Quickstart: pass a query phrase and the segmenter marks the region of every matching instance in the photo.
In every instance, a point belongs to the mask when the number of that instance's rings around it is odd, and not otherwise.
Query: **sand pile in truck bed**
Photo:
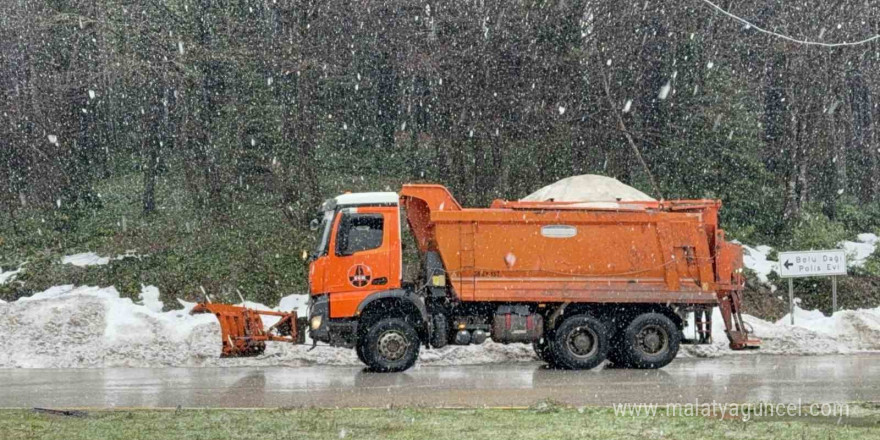
[[[145,287],[138,302],[120,297],[115,288],[59,286],[14,302],[0,304],[0,368],[148,367],[173,366],[298,366],[314,364],[335,365],[360,365],[353,350],[323,347],[309,351],[309,346],[295,346],[283,343],[270,343],[263,355],[254,358],[220,359],[219,325],[212,315],[189,315],[192,303],[182,303],[182,309],[164,312],[155,287]],[[828,354],[880,350],[880,308],[876,309],[838,312],[832,317],[823,317],[820,312],[796,311],[797,327],[788,326],[788,316],[775,324],[751,317],[746,318],[765,343],[764,349],[752,353]],[[537,360],[529,345],[518,344],[502,345],[490,341],[481,346],[452,346],[437,350],[422,350],[419,365],[455,365]],[[716,356],[734,353],[727,349],[720,318],[716,311],[713,323],[716,343],[710,346],[691,347],[683,345],[682,356]],[[279,309],[305,311],[306,296],[292,295],[282,299]],[[247,303],[252,308],[266,308],[258,304]]]
[[[585,174],[562,179],[544,187],[525,197],[520,201],[529,201],[534,202],[547,201],[570,202],[606,202],[629,201],[656,201],[652,197],[615,179],[606,176]]]

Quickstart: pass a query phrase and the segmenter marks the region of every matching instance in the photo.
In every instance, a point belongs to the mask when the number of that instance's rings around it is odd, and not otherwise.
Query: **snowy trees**
[[[98,204],[92,184],[110,175],[142,173],[144,213],[157,209],[156,191],[166,173],[183,177],[193,205],[208,212],[224,212],[234,191],[260,191],[275,194],[279,211],[299,225],[320,198],[356,184],[379,189],[405,181],[428,180],[447,184],[467,203],[485,203],[496,197],[515,198],[563,176],[588,172],[611,175],[650,191],[652,177],[664,197],[723,197],[735,232],[778,238],[808,210],[834,219],[851,205],[880,203],[879,41],[852,47],[812,47],[774,38],[721,15],[701,2],[521,1],[424,2],[405,0],[357,3],[307,0],[240,2],[217,0],[173,0],[135,4],[113,0],[58,0],[49,3],[23,0],[0,4],[0,203],[6,212],[31,207],[74,209]],[[769,0],[721,5],[773,31],[819,41],[851,41],[880,32],[880,9],[875,1],[838,8],[818,0],[802,5]]]

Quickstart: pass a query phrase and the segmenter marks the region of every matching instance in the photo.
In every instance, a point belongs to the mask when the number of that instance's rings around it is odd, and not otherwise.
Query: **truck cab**
[[[308,277],[312,305],[310,317],[311,338],[339,346],[352,346],[356,325],[353,320],[366,305],[365,300],[372,295],[383,292],[401,294],[402,280],[401,221],[398,194],[393,192],[369,192],[365,193],[347,193],[325,201],[320,208],[316,231],[319,236],[318,243],[310,258]]]

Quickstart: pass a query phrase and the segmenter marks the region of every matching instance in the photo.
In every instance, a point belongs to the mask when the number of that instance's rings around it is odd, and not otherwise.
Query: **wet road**
[[[704,402],[769,402],[778,403],[880,401],[880,354],[860,354],[844,356],[780,356],[758,355],[731,356],[714,359],[679,359],[660,371],[606,369],[587,371],[554,371],[535,363],[521,363],[469,366],[420,367],[399,374],[375,374],[356,367],[177,368],[145,369],[120,368],[67,370],[0,370],[0,407],[210,407],[289,407],[312,406],[347,407],[385,407],[389,405],[450,406],[525,406],[547,398],[574,405],[604,405],[627,402],[679,403]]]

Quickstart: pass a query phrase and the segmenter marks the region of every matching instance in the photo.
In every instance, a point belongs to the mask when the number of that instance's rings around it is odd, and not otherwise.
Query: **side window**
[[[336,240],[336,255],[340,256],[351,255],[357,252],[379,248],[383,242],[383,235],[384,219],[382,214],[366,214],[344,213],[340,221],[339,227]]]

